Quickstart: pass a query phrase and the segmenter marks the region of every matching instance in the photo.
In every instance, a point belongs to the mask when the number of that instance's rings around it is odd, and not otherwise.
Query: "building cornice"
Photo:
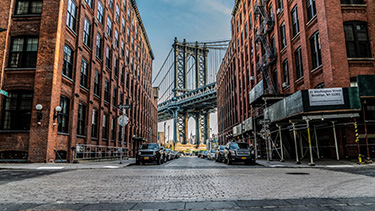
[[[144,26],[137,6],[136,0],[131,0],[131,3],[134,10],[136,14],[138,22],[142,30],[142,33],[146,41],[147,46],[149,50],[149,53],[153,61],[155,59],[150,43]]]
[[[235,5],[232,12],[232,16],[236,16],[240,6],[243,1],[244,0],[236,0]]]

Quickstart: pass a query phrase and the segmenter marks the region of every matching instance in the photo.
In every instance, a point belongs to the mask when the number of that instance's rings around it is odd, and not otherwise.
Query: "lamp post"
[[[122,109],[122,113],[123,113],[118,119],[118,124],[123,127],[125,126],[129,123],[129,119],[126,115],[126,109],[129,109],[130,107],[130,105],[118,105],[119,109]],[[122,164],[122,159],[123,149],[122,147],[123,143],[121,143],[120,150],[121,150],[120,157],[120,164]]]

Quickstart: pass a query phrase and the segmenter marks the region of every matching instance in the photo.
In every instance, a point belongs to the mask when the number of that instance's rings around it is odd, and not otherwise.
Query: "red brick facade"
[[[375,24],[373,17],[375,13],[375,2],[371,0],[365,0],[357,4],[346,4],[351,1],[338,1],[316,0],[268,0],[265,9],[271,15],[274,22],[273,30],[267,36],[268,41],[272,46],[272,37],[274,37],[274,45],[277,56],[276,62],[269,67],[275,87],[277,93],[288,95],[303,89],[342,87],[350,87],[357,75],[374,75],[375,58],[374,60],[375,48],[373,41]],[[233,46],[227,51],[235,51],[227,54],[217,76],[218,90],[218,106],[223,108],[224,112],[223,120],[218,112],[219,128],[224,124],[224,135],[226,139],[231,136],[233,127],[241,123],[246,119],[255,115],[254,111],[259,108],[251,106],[249,99],[249,92],[264,78],[257,65],[264,54],[261,44],[255,42],[256,33],[260,26],[260,20],[254,16],[254,8],[255,0],[236,0],[235,7],[232,14],[232,40]],[[366,45],[370,52],[368,56],[362,56],[348,57],[347,42],[344,25],[361,23],[367,31],[368,39]],[[314,68],[313,62],[311,38],[318,33],[319,35],[319,43],[321,50],[321,63]],[[353,144],[353,131],[345,132],[346,128],[339,128],[339,139],[348,139],[347,145]],[[296,58],[295,53],[298,48],[301,48],[302,76],[298,77],[296,65]],[[296,7],[299,32],[293,35],[293,11]],[[356,153],[348,153],[345,144],[341,142],[340,154],[352,156]],[[288,65],[288,81],[284,80],[283,64],[286,60]],[[285,36],[286,46],[282,47],[282,25],[285,25]],[[312,7],[314,9],[310,18],[309,16]],[[309,7],[314,2],[315,6]],[[359,24],[354,26],[358,28]]]
[[[133,137],[142,137],[155,142],[157,138],[157,107],[151,83],[152,77],[152,62],[154,58],[135,0],[101,0],[103,7],[103,20],[101,24],[98,18],[98,0],[63,0],[59,1],[47,0],[43,1],[41,13],[36,13],[29,7],[29,12],[20,12],[19,0],[7,0],[0,5],[0,27],[8,30],[0,33],[0,60],[2,80],[2,89],[11,93],[16,90],[21,92],[32,91],[32,99],[30,129],[16,130],[11,126],[6,126],[8,107],[4,105],[7,100],[5,96],[0,98],[0,118],[1,122],[0,139],[0,152],[5,160],[17,153],[27,153],[27,162],[54,162],[56,157],[56,151],[65,152],[67,161],[72,161],[73,156],[71,148],[79,144],[98,146],[111,146],[132,148],[134,144]],[[38,37],[37,58],[35,67],[11,67],[10,55],[14,49],[11,45],[17,37],[25,38]],[[68,99],[69,111],[64,119],[67,130],[58,132],[59,125],[62,117],[54,118],[56,107],[60,105],[61,96]],[[122,134],[116,120],[123,113],[116,107],[121,104],[130,104],[126,114],[130,119]],[[72,51],[72,57],[71,74],[64,74],[64,46],[68,46]],[[93,110],[97,110],[96,137],[92,137]],[[37,103],[42,105],[42,118],[38,124],[36,107]],[[102,56],[97,57],[97,36],[101,36],[100,51]],[[106,130],[107,136],[103,139],[103,115],[106,115]],[[108,26],[107,22],[108,18],[112,21],[111,36],[107,34]],[[99,75],[98,89],[94,91],[96,71]],[[107,46],[111,51],[109,58],[110,64],[107,64],[106,52]],[[108,99],[105,99],[105,81],[108,81]],[[87,64],[86,72],[82,73],[84,60]],[[80,104],[84,108],[82,114],[78,112]],[[70,11],[76,11],[72,20]],[[118,34],[118,45],[116,46],[116,34]],[[79,124],[84,128],[78,131]],[[109,8],[113,1],[113,9]],[[87,34],[89,39],[84,39]],[[81,78],[86,78],[86,83]],[[70,9],[75,6],[75,10]]]

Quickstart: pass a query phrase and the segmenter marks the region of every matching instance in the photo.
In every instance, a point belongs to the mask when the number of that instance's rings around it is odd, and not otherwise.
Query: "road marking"
[[[65,167],[39,167],[36,169],[41,170],[55,170],[62,169]]]
[[[105,168],[114,169],[119,168],[119,166],[102,166]]]
[[[349,165],[328,165],[324,167],[331,168],[350,168],[355,166]]]

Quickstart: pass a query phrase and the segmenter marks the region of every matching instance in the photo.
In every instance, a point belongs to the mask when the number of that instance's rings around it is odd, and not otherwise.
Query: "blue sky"
[[[230,39],[230,26],[231,14],[235,0],[137,0],[137,4],[153,50],[155,57],[153,65],[153,72],[155,76],[171,49],[175,36],[181,42],[185,39],[189,42],[201,41],[224,40]],[[213,113],[210,117],[210,126],[212,129],[211,133],[217,134],[217,114]],[[189,119],[189,134],[195,135],[195,120]],[[168,121],[166,125],[171,127],[170,136],[171,140],[173,136],[172,121]],[[158,131],[162,132],[164,129],[163,123],[158,123]]]
[[[231,14],[234,4],[234,0],[137,0],[137,4],[151,44],[155,57],[153,70],[154,68],[154,74],[159,70],[161,65],[166,58],[170,50],[174,40],[176,36],[180,42],[185,39],[189,42],[230,39],[230,26]]]

